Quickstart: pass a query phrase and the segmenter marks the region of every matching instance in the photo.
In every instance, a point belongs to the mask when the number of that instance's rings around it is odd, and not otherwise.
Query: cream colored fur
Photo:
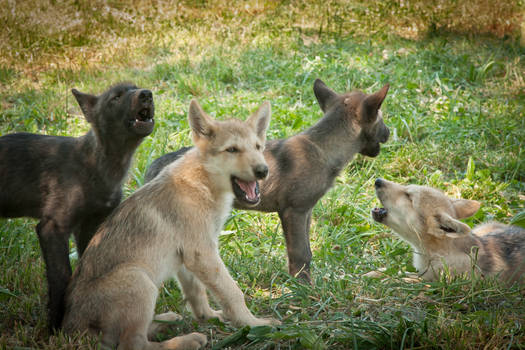
[[[474,272],[483,275],[496,275],[507,281],[520,280],[525,272],[525,230],[518,227],[494,223],[480,225],[471,230],[469,226],[458,220],[476,214],[480,206],[479,202],[473,200],[451,199],[441,192],[429,187],[413,185],[405,186],[378,178],[376,182],[376,193],[387,212],[380,215],[377,207],[373,212],[374,219],[390,227],[414,248],[414,265],[424,280],[436,280],[445,268],[453,275]]]
[[[159,327],[152,322],[159,285],[175,276],[179,283],[189,307],[196,318],[202,320],[216,317],[227,320],[238,326],[248,325],[252,326],[276,324],[277,320],[256,318],[246,306],[243,293],[230,275],[219,254],[218,236],[231,209],[233,198],[231,176],[247,181],[255,181],[254,167],[266,164],[262,152],[270,116],[270,104],[266,103],[244,123],[238,120],[216,121],[204,113],[196,101],[191,101],[188,115],[195,147],[179,160],[166,167],[154,180],[138,190],[120,205],[99,229],[86,250],[69,286],[66,300],[67,308],[63,326],[66,332],[83,331],[102,334],[102,345],[124,349],[197,349],[206,344],[206,336],[198,333],[180,336],[161,343],[152,342],[148,339]],[[208,304],[207,289],[211,292],[222,307],[222,311],[213,310]],[[154,316],[161,319],[179,319],[177,314],[168,313]],[[226,151],[234,146],[238,152]]]

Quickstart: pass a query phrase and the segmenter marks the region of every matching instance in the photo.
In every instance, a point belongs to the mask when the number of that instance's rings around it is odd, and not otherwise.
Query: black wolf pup
[[[267,141],[264,154],[270,170],[268,178],[262,181],[260,186],[261,202],[253,207],[248,201],[241,201],[238,194],[234,206],[238,208],[278,213],[281,220],[287,248],[290,274],[310,281],[310,265],[312,254],[310,249],[309,232],[312,210],[316,203],[331,187],[335,178],[357,153],[372,157],[378,156],[381,144],[388,140],[389,130],[384,123],[380,107],[387,93],[389,84],[370,96],[358,91],[339,94],[327,87],[321,80],[317,79],[313,87],[315,95],[325,116],[313,126],[297,135],[285,139]],[[169,153],[155,160],[147,171],[145,180],[149,181],[157,175],[163,167],[182,155],[189,148],[184,148],[176,152]],[[234,190],[243,191],[239,187]]]
[[[52,331],[60,327],[64,311],[64,295],[71,273],[68,244],[71,233],[75,236],[79,257],[100,224],[121,201],[123,184],[134,152],[145,136],[152,132],[154,125],[154,105],[151,91],[139,88],[130,83],[121,83],[110,88],[99,96],[82,93],[74,89],[72,91],[92,129],[87,134],[78,138],[17,133],[0,137],[0,217],[33,217],[40,220],[36,228],[46,267],[49,298],[49,326]]]

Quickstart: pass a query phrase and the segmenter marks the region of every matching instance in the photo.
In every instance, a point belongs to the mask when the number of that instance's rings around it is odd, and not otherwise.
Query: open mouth
[[[150,109],[148,108],[142,108],[137,115],[137,120],[144,121],[151,121],[152,118],[150,116]]]
[[[146,135],[150,134],[153,130],[154,123],[153,114],[153,108],[142,108],[136,115],[135,119],[130,119],[129,122],[130,127],[134,130],[134,132],[140,135]]]
[[[236,177],[232,176],[231,179],[234,194],[238,200],[245,203],[249,205],[256,205],[260,200],[259,185],[257,181],[244,181]]]
[[[373,219],[378,222],[382,222],[387,215],[388,213],[387,209],[383,208],[377,208],[377,207],[373,209],[371,211]]]

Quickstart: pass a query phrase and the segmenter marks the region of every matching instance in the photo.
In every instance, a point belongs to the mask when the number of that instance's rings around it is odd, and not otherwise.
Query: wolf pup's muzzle
[[[131,127],[136,134],[145,136],[150,134],[153,130],[154,124],[154,109],[153,96],[151,91],[146,89],[139,89],[134,93],[133,100],[133,104],[135,107],[136,113],[133,119],[129,121]]]
[[[234,194],[239,201],[251,206],[257,205],[260,200],[260,195],[259,184],[257,180],[253,181],[245,181],[233,176],[231,180]],[[253,172],[255,176],[258,180],[266,178],[269,172],[267,165],[263,164],[259,164],[253,168]]]
[[[254,173],[257,179],[263,179],[267,176],[269,171],[267,166],[263,164],[259,164],[261,165],[257,165],[254,169]]]
[[[371,213],[374,220],[381,223],[384,219],[387,216],[388,212],[386,208],[377,208],[377,207],[372,209]],[[378,190],[380,190],[384,185],[385,184],[383,179],[379,178],[375,181],[376,196],[377,194],[378,196]]]

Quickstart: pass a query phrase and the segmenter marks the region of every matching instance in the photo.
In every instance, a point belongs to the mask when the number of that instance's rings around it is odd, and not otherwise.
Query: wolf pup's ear
[[[246,122],[250,124],[256,133],[259,138],[264,142],[266,139],[266,131],[269,125],[270,120],[271,116],[271,106],[269,102],[265,101],[259,108]]]
[[[479,209],[481,205],[481,203],[477,201],[473,200],[459,199],[453,199],[452,203],[456,211],[457,217],[460,219],[466,218],[471,216],[475,214]]]
[[[206,114],[196,100],[192,99],[190,103],[188,115],[188,119],[190,126],[192,130],[192,136],[195,144],[201,139],[204,138],[211,138],[214,134],[213,119]]]
[[[362,109],[363,117],[365,121],[370,123],[374,122],[377,116],[377,113],[381,106],[383,101],[385,98],[389,89],[389,84],[387,84],[377,92],[368,96],[363,100],[362,105]]]
[[[322,111],[326,112],[329,106],[332,99],[338,96],[338,94],[332,90],[320,79],[316,79],[313,87],[314,93]]]
[[[94,123],[94,115],[93,110],[98,100],[97,96],[92,95],[83,93],[73,88],[71,91],[75,97],[86,119],[90,123]]]
[[[442,213],[438,215],[437,214],[436,218],[439,224],[439,228],[442,232],[444,234],[448,236],[453,238],[462,236],[469,233],[471,230],[469,226],[445,213]]]

